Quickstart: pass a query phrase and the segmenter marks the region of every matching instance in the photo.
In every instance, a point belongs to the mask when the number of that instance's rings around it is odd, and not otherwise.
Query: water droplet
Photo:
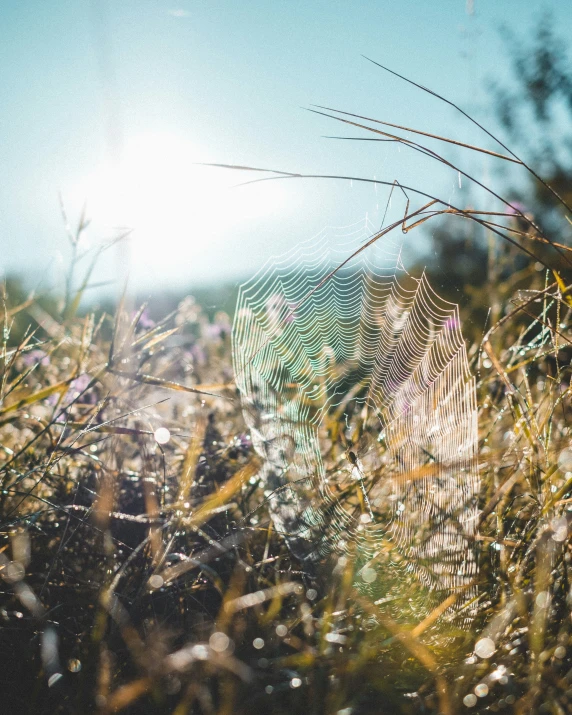
[[[149,578],[149,586],[153,589],[158,589],[162,587],[164,582],[163,578],[160,575],[156,574]]]
[[[559,517],[552,519],[550,525],[553,531],[552,537],[553,541],[562,542],[566,540],[568,535],[568,523],[566,517]]]
[[[500,680],[498,681],[502,682],[502,678],[505,677],[506,667],[503,665],[499,665],[496,669],[496,670],[491,673],[491,678],[495,680]]]
[[[479,683],[475,688],[475,694],[479,697],[484,697],[488,694],[489,690],[488,686],[484,683]]]
[[[23,565],[19,562],[9,562],[5,568],[4,574],[4,578],[10,582],[13,583],[20,581],[24,578],[25,574],[25,570]]]
[[[197,644],[192,647],[191,652],[192,657],[201,660],[207,660],[209,656],[209,652],[207,648],[204,644]]]
[[[221,632],[215,632],[210,636],[209,643],[210,647],[216,652],[221,653],[229,649],[230,643],[230,639],[225,633]]]
[[[77,659],[73,658],[68,661],[68,670],[73,673],[76,673],[80,671],[82,667],[81,661]]]
[[[265,643],[263,639],[258,637],[253,640],[253,647],[259,650],[263,648]]]
[[[295,677],[291,679],[290,683],[290,687],[293,688],[297,688],[301,686],[302,685],[302,681],[299,677]]]
[[[279,624],[276,628],[276,633],[278,636],[283,637],[287,635],[288,630],[286,626],[282,624]]]
[[[338,633],[330,633],[326,634],[325,639],[327,642],[334,643],[344,644],[347,640],[346,636],[343,635]]]
[[[361,576],[362,580],[366,583],[372,583],[376,580],[377,576],[376,572],[373,568],[367,567],[361,571]]]
[[[476,643],[474,651],[477,656],[481,658],[489,658],[495,653],[496,647],[494,642],[490,637],[486,637],[481,639]]]
[[[171,437],[170,432],[166,427],[162,427],[157,429],[154,433],[154,438],[157,443],[162,445],[168,443]]]
[[[473,694],[472,693],[467,695],[463,698],[463,704],[467,707],[474,707],[474,706],[477,702],[477,697]]]

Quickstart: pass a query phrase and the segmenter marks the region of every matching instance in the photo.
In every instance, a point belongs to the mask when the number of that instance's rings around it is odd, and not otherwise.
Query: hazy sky
[[[451,109],[368,63],[361,55],[368,56],[440,92],[491,124],[484,80],[507,75],[507,60],[498,30],[503,22],[520,34],[531,33],[543,9],[551,9],[560,27],[572,27],[572,2],[474,0],[473,7],[464,0],[346,0],[41,0],[3,0],[0,6],[0,114],[2,186],[0,193],[0,272],[41,273],[51,282],[64,268],[69,252],[58,196],[62,196],[70,223],[74,225],[84,198],[93,223],[86,238],[93,243],[112,235],[114,225],[132,225],[130,273],[134,282],[191,285],[217,278],[248,276],[269,256],[319,231],[324,225],[349,225],[367,215],[379,221],[388,191],[344,182],[305,180],[275,181],[232,189],[226,187],[252,177],[196,166],[203,161],[254,165],[296,172],[349,174],[408,183],[448,199],[459,191],[457,176],[390,144],[329,141],[324,134],[358,134],[302,108],[322,104],[485,144],[471,126],[457,120]],[[464,161],[487,177],[495,168],[457,149],[446,155]],[[106,270],[113,275],[115,257],[110,257]]]

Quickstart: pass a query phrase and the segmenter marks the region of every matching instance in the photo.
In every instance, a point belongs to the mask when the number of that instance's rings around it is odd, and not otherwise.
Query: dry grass
[[[311,570],[298,564],[271,526],[258,462],[245,431],[232,376],[229,317],[219,313],[212,322],[190,298],[158,325],[150,322],[143,308],[131,316],[121,303],[115,315],[77,314],[89,275],[75,292],[72,273],[60,305],[31,298],[17,305],[4,295],[0,381],[0,574],[3,580],[0,611],[3,697],[8,712],[61,713],[339,713],[571,712],[572,708],[571,590],[569,581],[572,480],[570,365],[572,346],[569,249],[545,235],[532,218],[509,203],[493,214],[452,206],[420,191],[429,201],[400,220],[383,231],[415,228],[438,215],[469,220],[494,237],[487,284],[467,294],[465,315],[492,305],[488,331],[469,347],[479,389],[480,466],[482,479],[478,613],[471,629],[460,631],[445,624],[455,599],[449,595],[423,622],[405,624],[393,618],[391,605],[371,602],[356,590],[355,559],[331,555]],[[384,130],[383,136],[422,152],[428,149]],[[85,219],[71,239],[76,256]],[[360,118],[359,128],[379,133],[379,129]],[[527,258],[516,274],[517,258]],[[400,598],[416,597],[405,589]]]

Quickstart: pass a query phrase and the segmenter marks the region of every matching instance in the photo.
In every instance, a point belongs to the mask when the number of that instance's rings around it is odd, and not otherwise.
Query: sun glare
[[[85,201],[88,215],[97,228],[108,229],[126,227],[131,229],[131,267],[137,273],[168,266],[172,275],[174,261],[190,261],[197,252],[207,250],[219,241],[228,247],[230,234],[240,224],[275,212],[283,202],[283,190],[278,182],[256,184],[246,187],[232,188],[251,177],[245,174],[202,166],[198,162],[209,161],[204,153],[185,140],[169,134],[142,134],[129,140],[126,144],[120,161],[114,166],[110,163],[101,166],[75,184],[65,196],[75,210]]]

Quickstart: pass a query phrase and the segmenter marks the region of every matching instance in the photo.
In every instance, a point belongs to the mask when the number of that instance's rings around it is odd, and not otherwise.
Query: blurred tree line
[[[540,17],[532,37],[517,37],[509,28],[503,28],[510,69],[510,85],[492,79],[488,84],[492,112],[503,131],[501,140],[533,169],[568,205],[572,204],[572,68],[565,41],[558,33],[550,14]],[[427,266],[436,288],[445,297],[470,309],[472,326],[468,326],[468,336],[484,327],[488,306],[492,306],[492,319],[499,318],[500,302],[522,285],[531,286],[531,276],[538,274],[537,282],[545,278],[544,267],[514,246],[475,223],[450,217],[432,228],[432,251]],[[533,220],[550,239],[568,246],[572,245],[572,217],[563,205],[546,187],[523,168],[518,166],[518,179],[502,163],[490,183],[497,192]],[[549,264],[572,280],[569,263],[548,245],[524,238],[517,240]],[[505,225],[524,231],[533,232],[523,219],[516,217],[504,221]],[[496,211],[508,210],[497,202]]]

